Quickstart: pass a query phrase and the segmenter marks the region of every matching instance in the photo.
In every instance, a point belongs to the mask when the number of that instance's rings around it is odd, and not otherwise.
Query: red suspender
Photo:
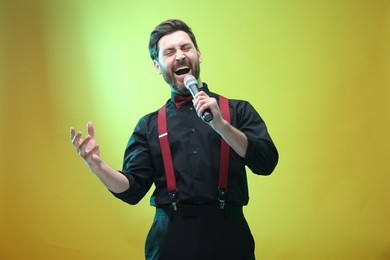
[[[168,189],[169,195],[172,201],[172,209],[177,210],[176,205],[178,201],[178,190],[176,185],[176,181],[174,171],[173,162],[169,142],[167,129],[166,110],[166,106],[161,107],[158,113],[158,128],[159,140],[161,148]],[[218,184],[220,207],[222,210],[225,206],[225,202],[228,184],[228,177],[229,161],[230,147],[222,137],[221,139],[221,148],[220,165],[219,184]],[[230,123],[230,112],[229,108],[228,99],[224,97],[220,96],[219,99],[219,104],[222,115],[224,119]]]
[[[172,206],[175,211],[176,209],[176,204],[178,201],[177,191],[178,193],[176,182],[174,171],[173,163],[170,146],[169,145],[169,141],[167,129],[166,110],[165,104],[158,112],[158,128],[159,140],[162,153],[163,161],[165,170],[167,185],[168,192],[170,197],[172,201]]]
[[[220,208],[223,209],[225,205],[226,196],[228,184],[229,157],[230,153],[230,147],[228,143],[222,138],[221,139],[221,145],[220,166],[219,183],[218,187],[219,193]],[[230,117],[230,113],[228,99],[224,97],[220,96],[219,101],[219,105],[221,112],[222,116],[226,121],[230,123],[231,122]]]

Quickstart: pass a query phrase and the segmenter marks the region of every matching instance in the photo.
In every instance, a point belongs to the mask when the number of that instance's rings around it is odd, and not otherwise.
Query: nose
[[[176,56],[176,60],[183,60],[185,57],[184,52],[180,51],[177,51]]]

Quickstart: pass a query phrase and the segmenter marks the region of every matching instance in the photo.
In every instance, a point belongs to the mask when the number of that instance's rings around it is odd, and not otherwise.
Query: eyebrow
[[[185,43],[179,46],[181,47],[179,48],[192,47],[192,44],[190,43]],[[173,47],[169,47],[163,50],[165,52],[167,50],[174,50],[177,48]]]
[[[186,47],[192,47],[192,44],[190,43],[186,43],[182,45],[181,48]]]

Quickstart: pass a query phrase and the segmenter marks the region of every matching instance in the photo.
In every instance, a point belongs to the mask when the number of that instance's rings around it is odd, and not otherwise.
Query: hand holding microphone
[[[199,91],[198,87],[198,83],[195,77],[191,75],[187,75],[184,79],[184,84],[186,88],[187,88],[193,97],[194,99],[195,97],[195,96]],[[203,121],[207,122],[207,123],[213,120],[213,115],[209,109],[206,109],[203,113],[201,117]]]

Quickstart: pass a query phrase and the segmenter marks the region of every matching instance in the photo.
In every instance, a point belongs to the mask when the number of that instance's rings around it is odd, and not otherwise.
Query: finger
[[[200,97],[197,101],[195,107],[196,110],[199,116],[201,116],[206,109],[209,109],[210,103],[208,99],[202,98]]]
[[[100,148],[99,145],[95,145],[89,152],[84,155],[84,159],[88,159],[92,157],[99,149]]]
[[[199,107],[208,102],[209,102],[210,98],[203,92],[204,96],[200,91],[198,94],[197,92],[196,98],[193,100],[195,100],[194,105]]]
[[[75,135],[75,129],[72,127],[70,127],[70,137],[72,141]]]
[[[88,134],[89,135],[92,137],[94,137],[94,129],[93,124],[92,122],[88,122],[87,124],[87,128]]]
[[[91,138],[90,136],[87,136],[80,144],[78,147],[79,153],[82,156],[86,155],[85,154],[85,150]]]
[[[200,90],[195,96],[195,98],[201,97],[201,96],[205,97],[209,97],[208,96],[204,91]]]
[[[83,133],[79,132],[75,135],[74,136],[72,140],[72,143],[75,147],[76,148],[78,149],[77,145],[79,142],[80,138],[82,134]]]
[[[220,115],[220,110],[215,98],[210,98],[202,104],[201,105],[199,108],[199,111],[202,116],[204,112],[204,111],[208,110],[212,113],[215,118],[216,115]]]

